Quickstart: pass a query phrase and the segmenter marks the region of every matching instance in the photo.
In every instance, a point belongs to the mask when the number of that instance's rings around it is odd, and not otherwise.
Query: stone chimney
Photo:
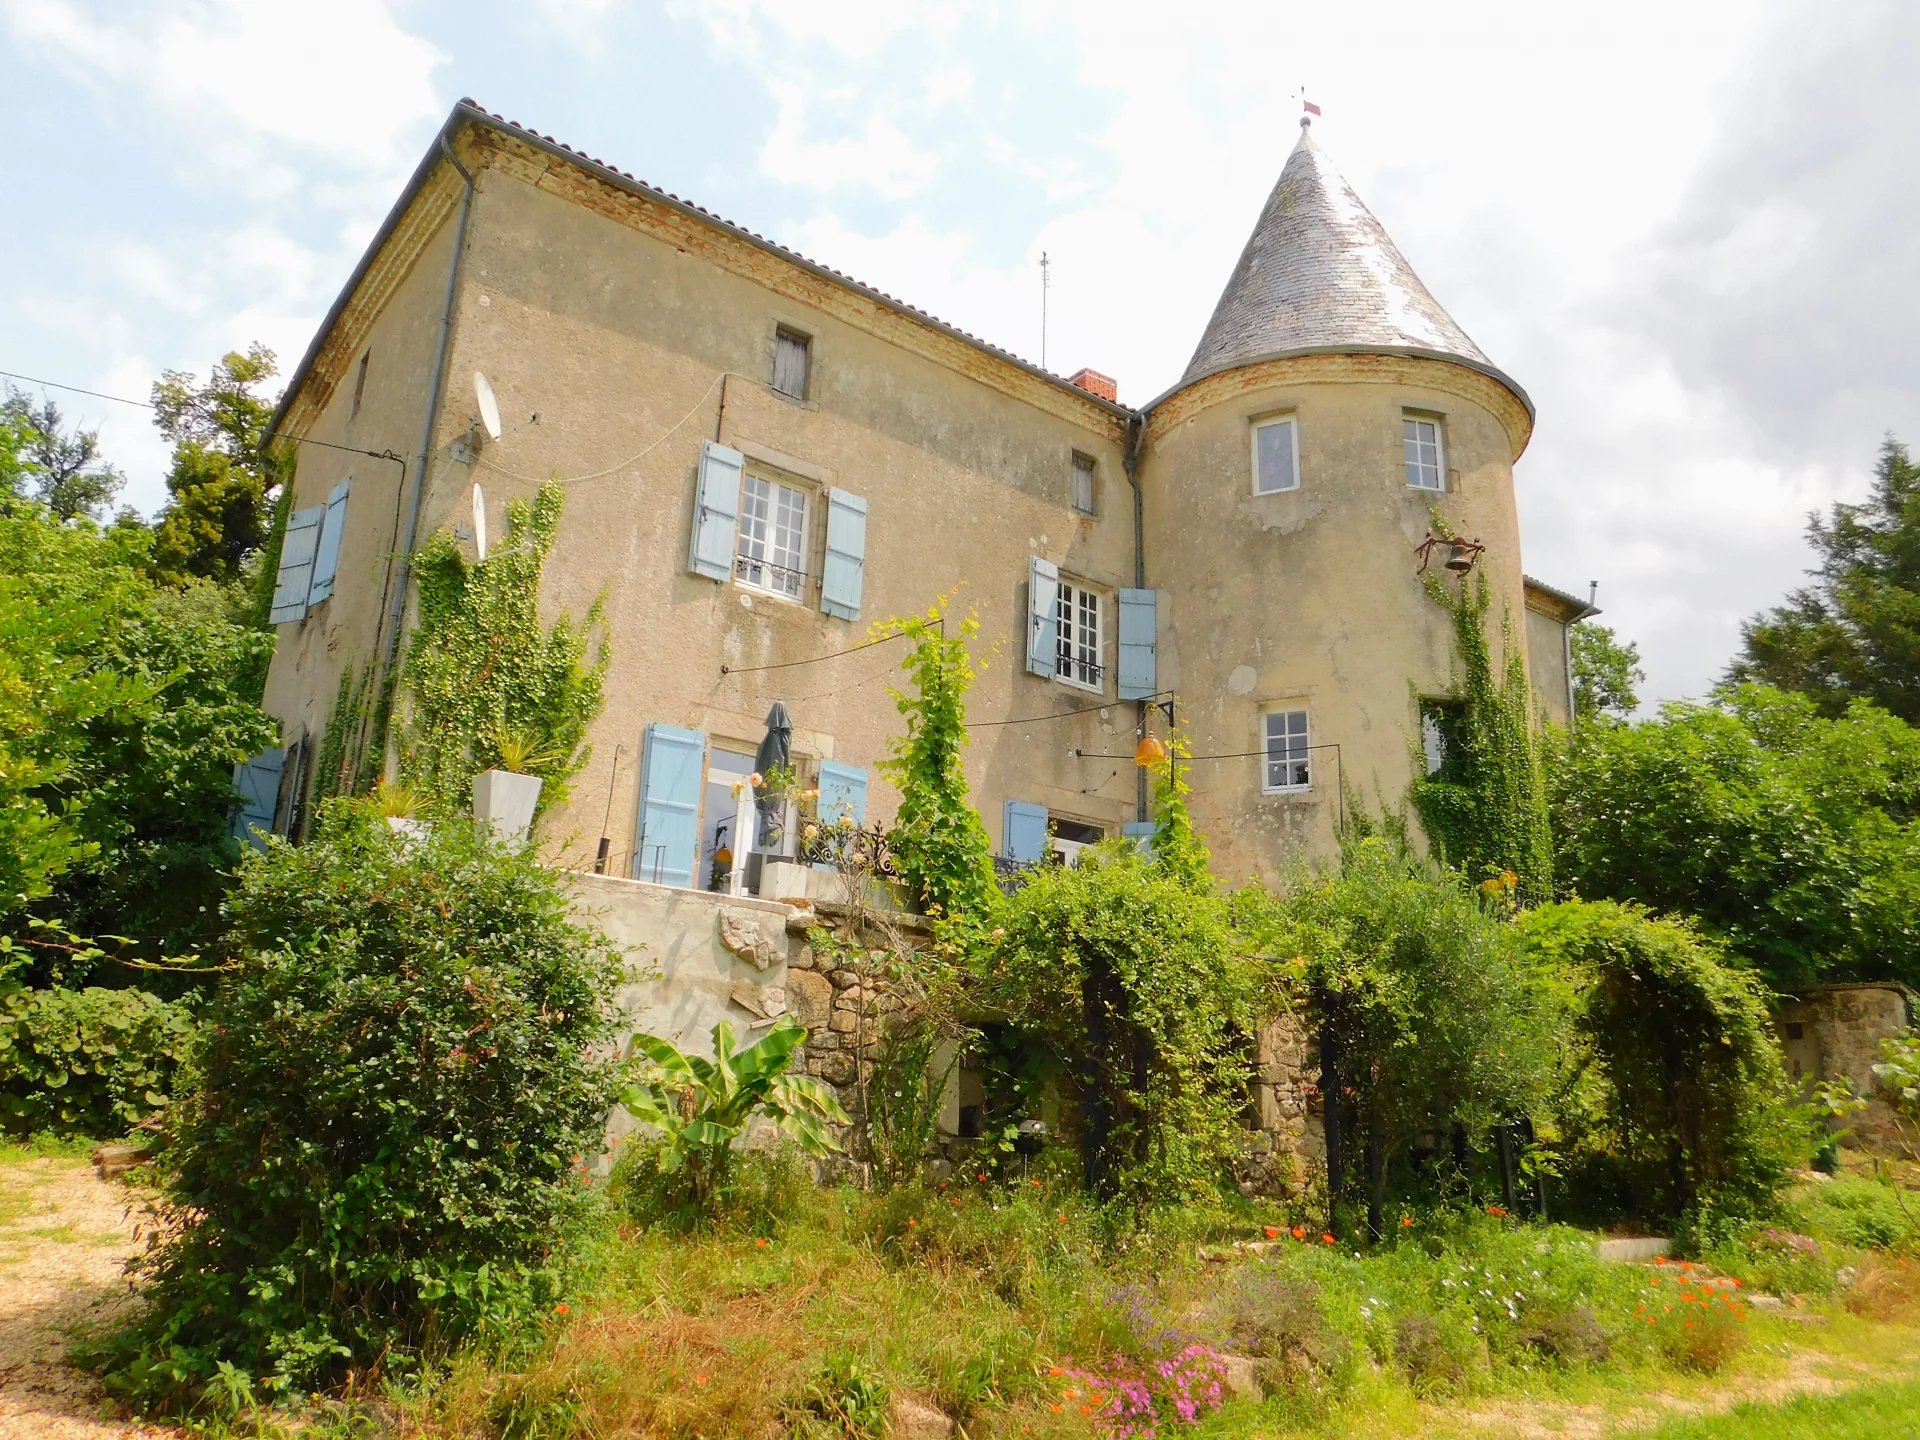
[[[1089,368],[1083,368],[1069,378],[1069,383],[1105,401],[1117,403],[1117,383],[1113,378]]]

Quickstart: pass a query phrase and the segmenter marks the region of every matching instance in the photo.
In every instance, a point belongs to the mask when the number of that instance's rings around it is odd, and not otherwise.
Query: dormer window
[[[1408,413],[1403,415],[1403,446],[1406,483],[1410,488],[1441,493],[1445,488],[1445,459],[1441,424],[1438,417]]]
[[[1293,416],[1280,416],[1255,421],[1252,428],[1252,439],[1254,494],[1261,495],[1294,490],[1300,486],[1297,425]]]

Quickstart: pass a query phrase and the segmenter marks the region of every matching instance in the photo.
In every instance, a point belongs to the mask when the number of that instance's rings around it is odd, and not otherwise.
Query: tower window
[[[1097,514],[1097,479],[1094,459],[1089,456],[1076,452],[1072,458],[1072,507],[1078,513],[1091,516]]]
[[[1403,418],[1403,445],[1406,482],[1410,488],[1438,492],[1445,490],[1445,456],[1440,421],[1434,417],[1405,414]]]
[[[1297,426],[1293,416],[1257,421],[1252,428],[1254,494],[1269,494],[1298,489],[1300,485]]]
[[[807,398],[810,361],[810,338],[785,326],[776,327],[772,388],[792,398],[803,400]]]
[[[1264,732],[1263,791],[1270,794],[1305,791],[1310,786],[1310,748],[1307,710],[1302,709],[1268,711],[1263,718]]]

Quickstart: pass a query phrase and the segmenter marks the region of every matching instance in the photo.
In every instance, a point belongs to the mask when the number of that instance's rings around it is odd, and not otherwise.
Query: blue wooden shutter
[[[1157,821],[1132,821],[1123,823],[1122,830],[1123,837],[1131,841],[1137,850],[1144,855],[1151,855],[1153,840],[1158,828]]]
[[[867,515],[867,503],[864,498],[835,489],[829,494],[825,562],[822,584],[821,609],[829,615],[850,621],[858,618],[862,597]]]
[[[280,784],[285,755],[284,749],[275,748],[235,765],[234,783],[239,799],[239,805],[230,822],[230,833],[256,849],[263,849],[276,820]]]
[[[1124,588],[1118,591],[1119,632],[1117,697],[1123,700],[1143,699],[1158,693],[1157,674],[1157,591]]]
[[[1005,805],[1002,851],[1005,858],[1016,863],[1035,863],[1044,859],[1048,851],[1049,831],[1048,812],[1044,806],[1025,802],[1009,801]]]
[[[330,598],[333,591],[347,509],[351,480],[346,480],[337,485],[329,494],[319,538],[308,595],[308,606],[313,605]]]
[[[317,505],[294,511],[289,517],[284,533],[276,584],[269,617],[271,625],[302,619],[306,613],[314,563],[326,506]]]
[[[863,769],[831,761],[822,761],[819,768],[819,815],[822,823],[836,823],[842,814],[851,815],[856,825],[865,825],[869,774]]]
[[[1057,673],[1059,652],[1058,605],[1059,573],[1057,565],[1035,555],[1030,561],[1028,601],[1027,667],[1030,673],[1050,677]]]
[[[744,458],[741,453],[714,441],[704,441],[699,465],[689,565],[692,572],[717,581],[726,581],[732,575]]]
[[[632,871],[632,878],[691,888],[698,854],[699,811],[704,781],[706,740],[702,733],[654,723],[645,732],[641,795]]]

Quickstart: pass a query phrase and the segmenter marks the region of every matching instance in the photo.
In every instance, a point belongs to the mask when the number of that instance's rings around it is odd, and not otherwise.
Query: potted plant
[[[491,826],[495,835],[513,847],[524,845],[530,835],[544,782],[539,771],[550,768],[563,758],[546,737],[524,730],[503,729],[494,736],[495,765],[477,774],[473,782],[473,812],[478,822]]]

